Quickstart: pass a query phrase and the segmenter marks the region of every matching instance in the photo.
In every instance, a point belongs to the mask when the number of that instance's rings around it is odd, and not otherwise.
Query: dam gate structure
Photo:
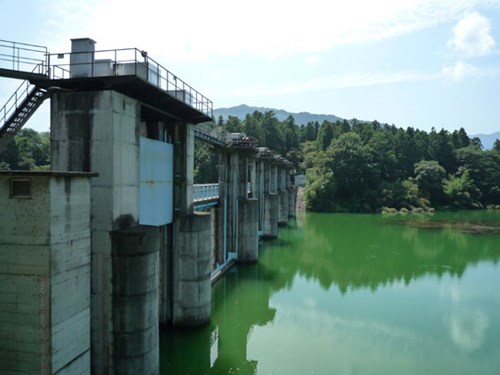
[[[98,51],[92,38],[71,39],[71,52],[51,54],[44,47],[0,41],[0,54],[8,56],[8,64],[0,64],[0,76],[24,81],[0,112],[0,152],[45,100],[50,99],[51,172],[4,171],[0,172],[0,298],[0,373],[43,374],[159,374],[159,325],[196,326],[210,322],[211,284],[222,271],[234,263],[257,262],[259,237],[276,237],[278,224],[285,225],[293,210],[294,189],[290,182],[290,163],[269,150],[257,147],[257,141],[241,134],[222,134],[202,125],[212,120],[212,102],[155,61],[144,50],[130,49]],[[202,187],[194,185],[193,173],[195,138],[211,143],[219,154],[220,170],[216,193],[200,197]]]

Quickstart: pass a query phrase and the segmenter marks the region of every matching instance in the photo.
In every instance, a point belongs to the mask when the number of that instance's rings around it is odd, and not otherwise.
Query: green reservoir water
[[[279,231],[279,239],[263,243],[258,264],[233,268],[213,288],[212,323],[202,328],[187,330],[163,330],[161,334],[161,374],[340,374],[345,375],[364,374],[440,374],[465,374],[500,375],[500,235],[486,230],[486,234],[470,233],[470,225],[476,229],[500,224],[500,213],[482,211],[438,214],[431,217],[401,216],[386,218],[378,215],[324,214],[307,213]],[[420,228],[420,224],[430,220],[446,224],[444,229]],[[416,226],[400,220],[412,220]]]

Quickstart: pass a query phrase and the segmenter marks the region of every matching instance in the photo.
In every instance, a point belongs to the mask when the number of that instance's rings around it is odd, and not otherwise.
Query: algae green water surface
[[[331,214],[307,213],[280,231],[278,240],[264,243],[258,264],[235,267],[213,287],[212,323],[202,328],[187,330],[163,329],[161,333],[161,374],[326,374],[399,374],[467,374],[500,375],[500,235],[494,233],[474,234],[452,228],[432,229],[401,223],[401,219],[413,221],[431,220],[447,222],[500,223],[500,213],[483,211],[435,214],[432,218],[414,216],[387,218],[375,215]]]

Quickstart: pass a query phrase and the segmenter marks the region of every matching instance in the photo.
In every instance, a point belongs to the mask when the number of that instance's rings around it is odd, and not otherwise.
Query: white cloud
[[[487,315],[482,311],[478,309],[467,309],[457,314],[452,314],[450,322],[450,335],[453,342],[462,349],[467,352],[471,352],[479,349],[483,345],[486,335],[487,330],[490,324],[488,315]]]
[[[287,95],[326,90],[333,90],[346,88],[363,87],[385,84],[391,84],[407,82],[415,82],[426,81],[441,78],[442,74],[430,74],[414,71],[400,71],[398,72],[354,72],[342,74],[335,74],[323,76],[308,80],[296,80],[292,82],[276,83],[257,83],[252,86],[239,88],[228,91],[224,88],[212,90],[212,95],[228,95],[234,98],[239,96],[240,98],[253,97]]]
[[[453,38],[449,41],[449,45],[453,47],[457,51],[464,54],[469,57],[482,56],[491,53],[495,45],[495,41],[491,35],[491,25],[489,20],[485,17],[476,12],[468,14],[461,19],[453,29]]]
[[[443,72],[444,76],[458,82],[466,78],[477,74],[479,69],[469,64],[460,61],[453,65],[452,66],[446,65],[443,68]]]
[[[465,12],[471,12],[475,7],[494,4],[500,5],[500,0],[379,0],[375,2],[368,0],[356,0],[337,2],[322,0],[290,0],[286,2],[277,0],[256,0],[249,2],[226,0],[192,0],[168,2],[157,0],[143,0],[140,7],[118,0],[85,1],[68,0],[63,2],[48,2],[46,8],[48,22],[53,27],[52,34],[56,39],[87,36],[96,39],[98,45],[110,48],[135,46],[153,51],[162,50],[161,57],[173,61],[203,60],[213,56],[257,55],[272,59],[284,56],[312,54],[340,45],[376,41],[402,35],[456,19]]]
[[[304,61],[308,64],[311,65],[317,64],[320,60],[320,57],[316,55],[314,55],[309,57]]]

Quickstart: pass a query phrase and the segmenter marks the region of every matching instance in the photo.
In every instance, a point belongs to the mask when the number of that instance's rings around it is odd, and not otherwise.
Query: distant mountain
[[[275,113],[278,120],[283,121],[291,115],[294,119],[296,124],[301,125],[305,125],[309,122],[317,121],[321,124],[325,120],[332,122],[342,119],[334,115],[320,114],[313,114],[306,112],[295,113],[272,108],[249,106],[244,104],[238,106],[226,108],[214,109],[214,118],[217,120],[221,115],[225,120],[230,116],[235,116],[242,120],[244,119],[247,114],[251,114],[256,111],[262,112],[271,111]]]
[[[492,134],[486,134],[488,135],[482,134],[471,135],[468,137],[472,138],[476,137],[480,139],[484,149],[492,149],[494,143],[496,139],[500,139],[500,131]]]

